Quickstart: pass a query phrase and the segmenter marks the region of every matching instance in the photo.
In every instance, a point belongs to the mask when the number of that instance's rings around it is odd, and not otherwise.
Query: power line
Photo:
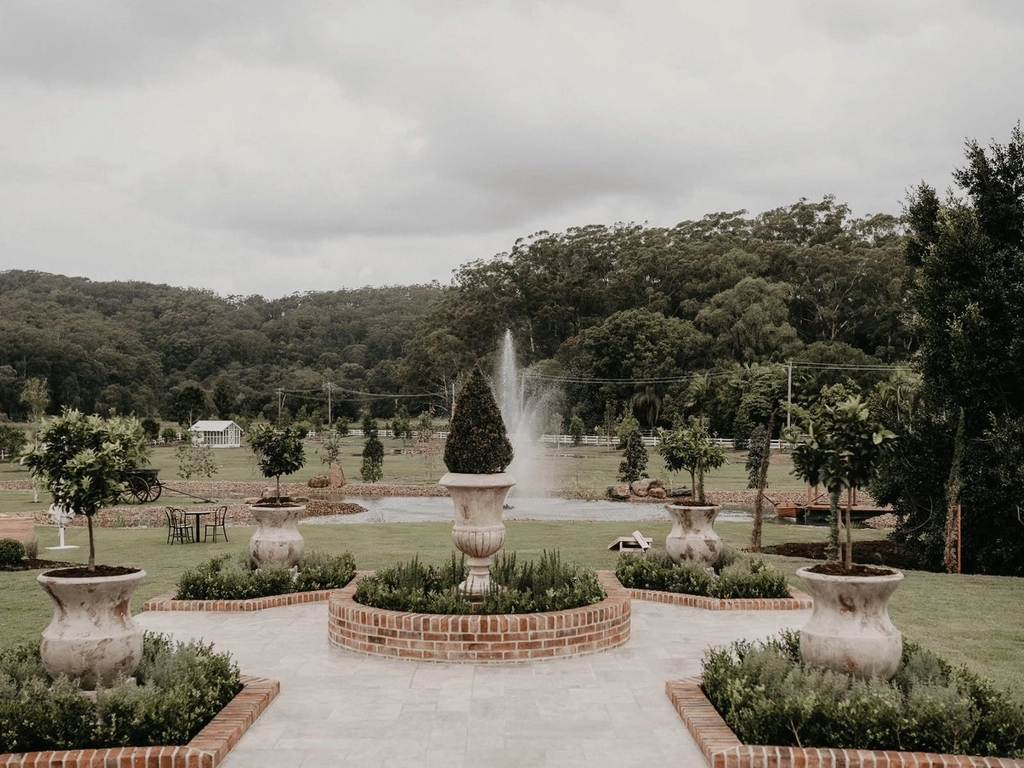
[[[737,373],[736,368],[727,370],[711,370],[704,372],[699,372],[677,377],[598,378],[549,375],[525,372],[521,375],[526,379],[560,383],[589,384],[665,384],[686,382],[698,379],[717,379],[731,377]],[[907,364],[893,365],[876,364],[836,364],[793,361],[789,363],[768,363],[764,367],[778,367],[785,370],[789,367],[822,370],[856,370],[870,372],[877,372],[911,370],[911,366]]]

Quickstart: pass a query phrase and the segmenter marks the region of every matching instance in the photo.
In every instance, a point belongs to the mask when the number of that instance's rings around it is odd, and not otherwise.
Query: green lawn
[[[964,663],[1004,685],[1019,689],[1024,685],[1024,672],[1019,661],[1024,642],[1024,579],[936,574],[910,571],[891,602],[891,616],[907,637],[922,642],[955,663]],[[101,529],[96,532],[99,562],[136,566],[147,570],[147,577],[136,596],[134,606],[173,587],[182,570],[217,554],[244,550],[254,528],[229,528],[230,541],[197,545],[166,545],[164,529]],[[417,555],[425,562],[440,563],[452,553],[449,522],[408,524],[303,525],[302,530],[309,549],[352,552],[360,569],[372,569]],[[605,549],[616,537],[629,534],[637,525],[660,545],[670,529],[669,519],[659,522],[508,522],[506,549],[530,559],[546,549],[558,548],[564,559],[602,568],[613,568],[618,554]],[[0,609],[4,630],[0,638],[0,647],[36,639],[48,622],[53,607],[35,581],[38,572],[0,573]],[[768,525],[764,527],[764,544],[821,540],[827,531],[822,527]],[[742,522],[720,522],[715,527],[729,544],[740,547],[748,541],[750,525]],[[86,557],[86,532],[76,528],[67,530],[68,543],[83,545],[65,559],[83,563]],[[769,560],[784,570],[794,585],[800,586],[794,572],[807,561],[769,556]],[[38,528],[41,557],[49,555],[43,547],[57,543],[53,528]],[[857,537],[880,537],[878,531],[858,530]]]
[[[606,487],[616,482],[621,452],[593,446],[544,445],[542,457],[531,467],[533,475],[546,477],[546,485],[551,488],[576,489],[601,494]],[[384,439],[385,453],[383,483],[405,483],[422,484],[435,483],[445,470],[440,455],[435,461],[430,474],[423,456],[402,452],[410,447],[402,440]],[[214,452],[219,471],[212,479],[216,481],[263,482],[250,449],[244,447],[239,449],[219,449]],[[707,475],[706,484],[709,489],[732,490],[747,488],[744,452],[730,452],[727,464]],[[31,491],[0,491],[0,513],[25,512],[48,506],[51,500],[46,492],[40,492],[38,505],[31,504]],[[160,470],[160,480],[173,486],[175,481],[181,480],[173,447],[156,447],[151,454],[151,466]],[[791,465],[785,456],[779,455],[769,469],[769,487],[773,490],[800,490],[805,486],[790,474]],[[342,440],[341,465],[349,480],[358,482],[361,460],[362,438],[349,437]],[[306,441],[306,467],[286,479],[305,483],[311,476],[327,473],[322,460],[322,443]],[[688,475],[667,476],[659,455],[649,448],[649,475],[662,477],[673,485],[689,485]],[[18,464],[0,463],[0,481],[30,479],[27,470]],[[530,478],[519,478],[526,485]],[[166,504],[166,497],[155,503]]]

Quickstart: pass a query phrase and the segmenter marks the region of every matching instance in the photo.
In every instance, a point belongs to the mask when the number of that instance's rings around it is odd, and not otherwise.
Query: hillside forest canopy
[[[941,195],[924,182],[913,188],[900,216],[881,213],[858,218],[832,195],[750,215],[745,211],[713,213],[666,228],[633,223],[584,226],[523,236],[509,251],[463,265],[449,283],[301,293],[274,300],[135,282],[100,282],[28,271],[0,271],[0,412],[13,421],[32,421],[68,406],[100,414],[127,413],[186,425],[202,417],[319,426],[356,419],[364,408],[375,418],[447,415],[461,379],[473,366],[492,367],[507,329],[514,337],[524,397],[543,396],[549,409],[548,433],[582,420],[586,431],[611,433],[623,419],[653,430],[700,418],[711,432],[743,444],[752,432],[773,423],[776,436],[788,421],[778,415],[789,390],[798,407],[857,393],[898,437],[871,490],[880,501],[893,503],[901,522],[896,535],[935,562],[947,558],[951,509],[963,505],[964,570],[1024,573],[1024,379],[1024,137],[1018,123],[1006,145],[966,143],[966,164],[953,173],[958,189]]]
[[[490,366],[506,330],[511,328],[530,388],[556,389],[555,410],[565,423],[578,414],[590,430],[604,422],[610,406],[617,418],[630,409],[646,429],[670,424],[680,413],[705,412],[716,432],[729,435],[756,416],[742,400],[771,398],[785,384],[786,370],[774,364],[794,360],[794,391],[803,398],[838,380],[866,388],[892,373],[863,368],[905,362],[916,348],[916,332],[908,322],[907,302],[915,270],[905,261],[905,226],[893,215],[851,218],[848,207],[828,196],[749,217],[743,212],[713,214],[669,228],[619,224],[538,233],[516,242],[512,251],[462,266],[449,286],[434,284],[304,293],[272,300],[143,283],[105,282],[24,271],[0,272],[0,410],[16,421],[30,419],[30,405],[22,396],[27,380],[46,381],[48,414],[69,406],[92,412],[134,413],[184,424],[202,417],[307,421],[314,425],[328,420],[327,388],[331,388],[331,418],[355,419],[365,405],[378,417],[390,418],[401,401],[413,414],[430,407],[443,416],[450,406],[452,386],[477,361]],[[859,366],[845,370],[820,368],[821,364]]]

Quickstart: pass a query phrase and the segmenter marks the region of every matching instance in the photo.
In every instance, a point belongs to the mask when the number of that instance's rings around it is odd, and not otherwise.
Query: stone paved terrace
[[[281,680],[281,694],[221,765],[227,768],[329,768],[333,766],[483,768],[546,766],[570,768],[675,766],[699,768],[707,764],[665,694],[665,681],[698,674],[704,648],[742,637],[754,639],[806,623],[811,611],[713,611],[633,600],[632,637],[624,646],[602,653],[568,659],[497,665],[450,664],[377,658],[330,646],[327,638],[327,603],[290,606],[253,613],[146,612],[136,617],[144,629],[172,634],[182,640],[195,636],[232,653],[244,673]]]

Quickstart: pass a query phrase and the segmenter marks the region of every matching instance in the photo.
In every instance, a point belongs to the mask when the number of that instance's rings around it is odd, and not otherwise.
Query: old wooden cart
[[[128,471],[125,480],[125,490],[122,495],[128,500],[133,500],[137,503],[143,503],[157,500],[161,495],[163,487],[158,477],[159,469],[149,468],[135,468]]]

